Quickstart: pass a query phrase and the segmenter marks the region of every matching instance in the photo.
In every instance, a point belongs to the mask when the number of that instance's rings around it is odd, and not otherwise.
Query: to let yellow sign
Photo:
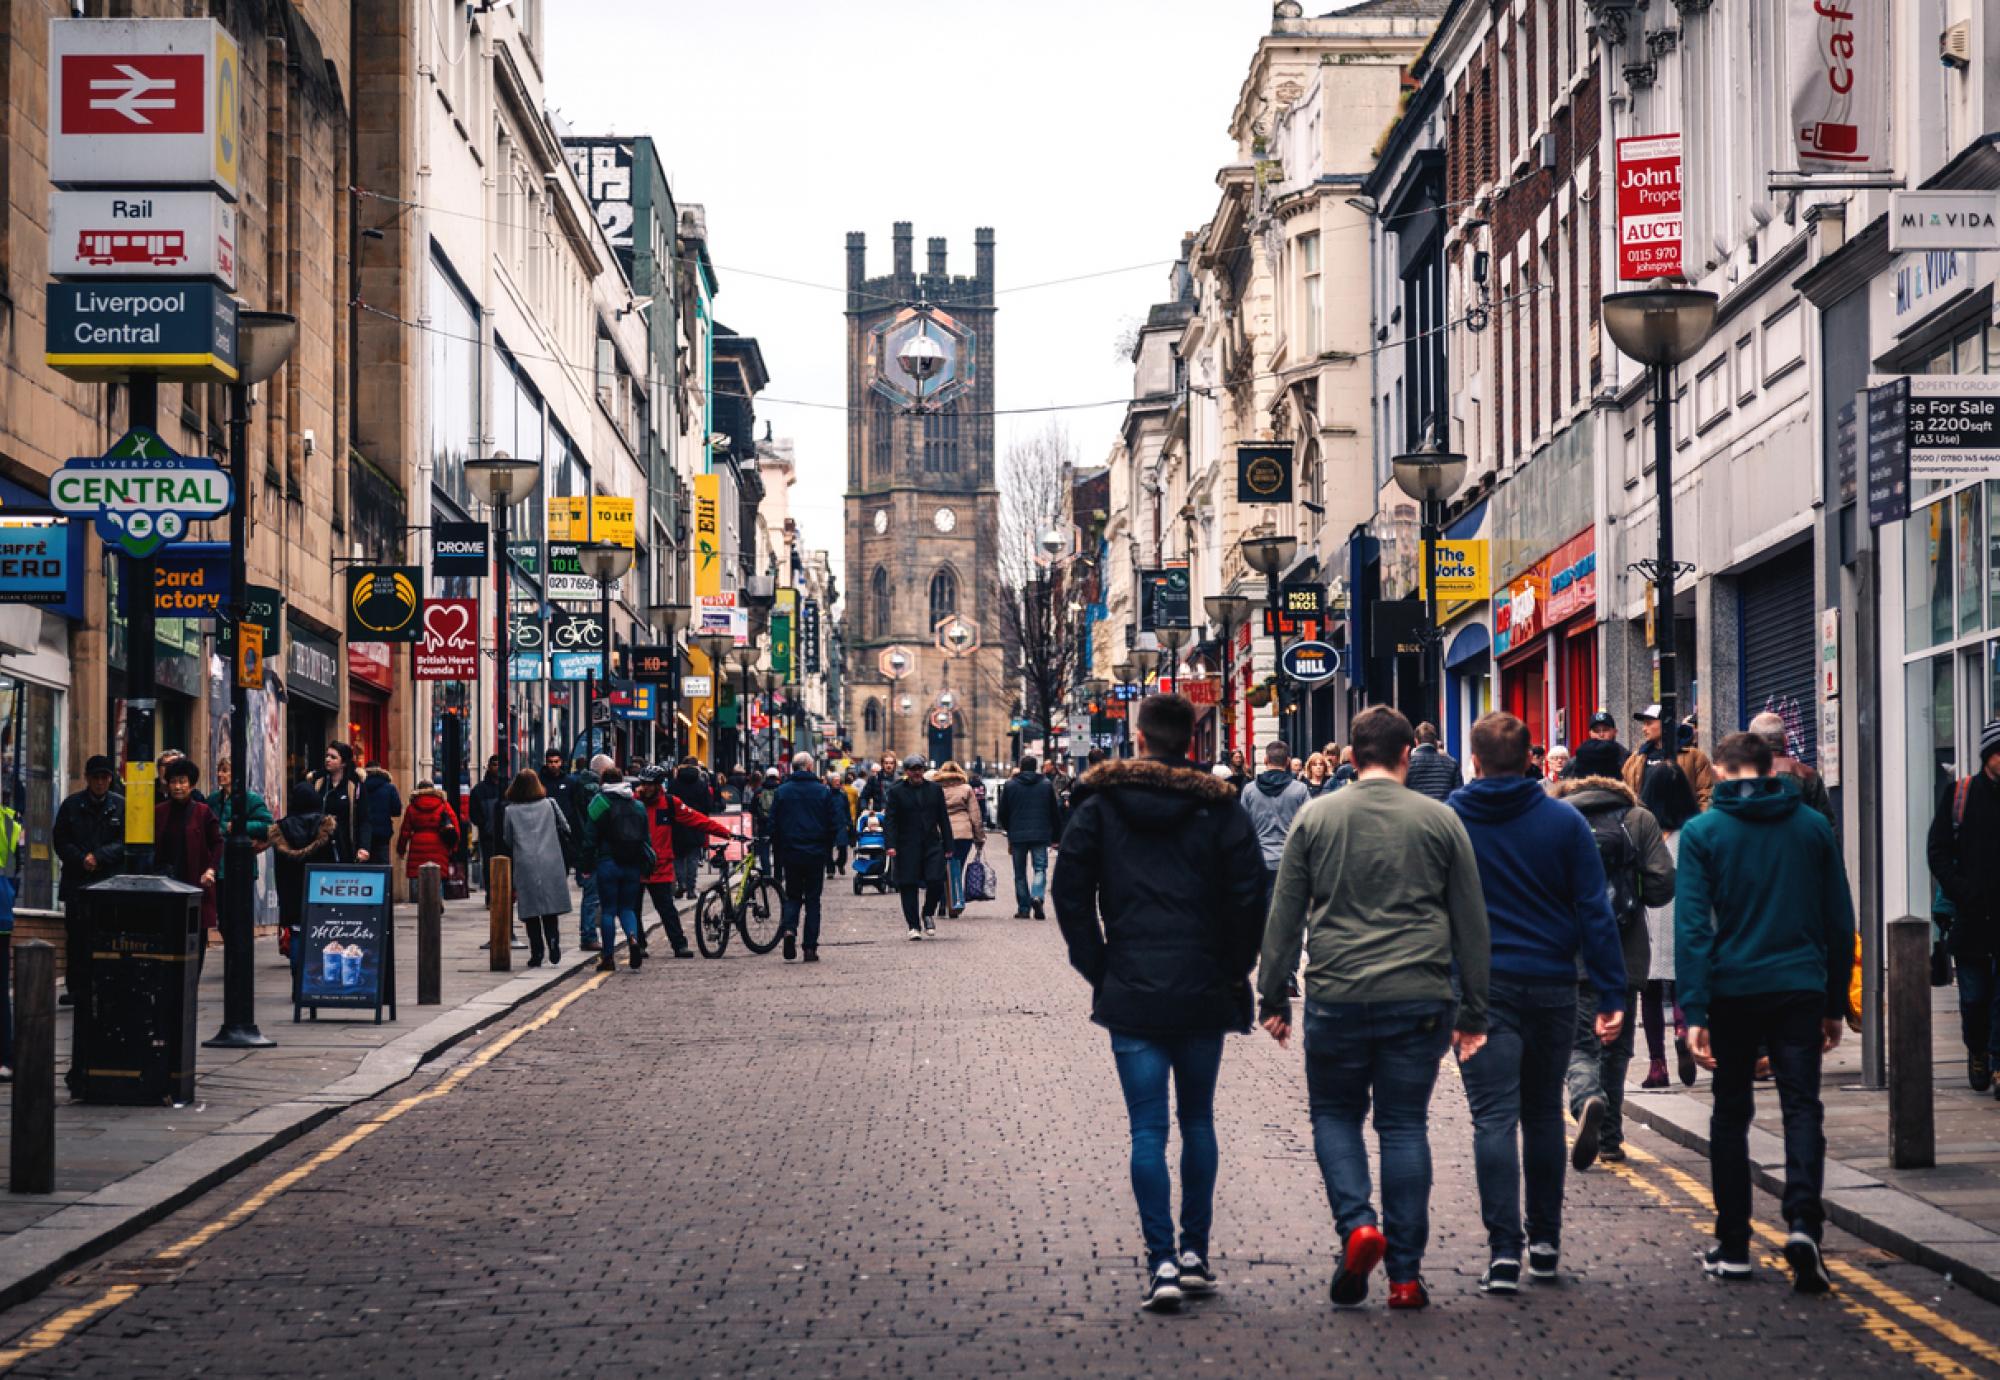
[[[571,543],[598,542],[630,547],[635,545],[635,501],[628,496],[553,496],[547,499],[547,539],[554,542]]]
[[[613,544],[629,548],[635,545],[635,501],[630,497],[600,496],[591,499],[592,513],[590,539],[597,542]]]

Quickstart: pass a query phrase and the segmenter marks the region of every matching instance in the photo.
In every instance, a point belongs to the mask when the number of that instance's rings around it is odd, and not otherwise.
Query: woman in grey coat
[[[529,968],[543,964],[545,940],[548,962],[560,960],[558,941],[559,917],[571,911],[565,856],[569,839],[569,825],[556,801],[549,798],[538,774],[530,769],[519,773],[507,791],[503,822],[506,844],[513,866],[513,883],[518,913],[524,921],[531,949]]]

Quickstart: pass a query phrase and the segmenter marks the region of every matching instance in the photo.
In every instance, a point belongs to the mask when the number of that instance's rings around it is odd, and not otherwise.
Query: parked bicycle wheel
[[[775,948],[780,940],[780,925],[782,920],[781,891],[771,879],[761,876],[753,880],[743,906],[737,916],[737,925],[745,944],[753,953],[764,954]]]
[[[718,959],[724,955],[729,941],[730,927],[721,892],[718,887],[711,887],[700,895],[695,911],[694,926],[698,948],[705,958]]]

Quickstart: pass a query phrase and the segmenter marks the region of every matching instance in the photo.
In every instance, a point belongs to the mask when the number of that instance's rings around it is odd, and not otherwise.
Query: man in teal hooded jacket
[[[1735,733],[1721,740],[1714,759],[1717,779],[1709,810],[1688,822],[1681,835],[1675,916],[1678,993],[1696,1060],[1715,1072],[1710,1149],[1719,1243],[1706,1256],[1706,1272],[1725,1280],[1749,1279],[1751,1185],[1747,1131],[1754,1112],[1753,1077],[1760,1050],[1767,1053],[1780,1100],[1786,1156],[1783,1208],[1790,1232],[1785,1249],[1799,1292],[1824,1293],[1831,1285],[1820,1252],[1825,1148],[1820,1090],[1821,1059],[1841,1038],[1853,955],[1854,919],[1842,856],[1826,818],[1804,807],[1797,779],[1773,777],[1771,747],[1753,734]]]

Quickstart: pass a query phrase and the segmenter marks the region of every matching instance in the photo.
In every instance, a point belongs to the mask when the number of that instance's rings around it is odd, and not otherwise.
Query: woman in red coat
[[[414,881],[425,863],[437,863],[442,875],[449,875],[459,842],[460,830],[454,814],[441,791],[427,781],[420,781],[405,810],[396,846],[398,854],[406,858],[406,875]]]
[[[218,929],[216,874],[224,852],[219,820],[207,804],[193,798],[200,771],[193,761],[183,756],[172,759],[163,770],[168,797],[156,806],[154,872],[203,888],[201,913],[206,932]]]

